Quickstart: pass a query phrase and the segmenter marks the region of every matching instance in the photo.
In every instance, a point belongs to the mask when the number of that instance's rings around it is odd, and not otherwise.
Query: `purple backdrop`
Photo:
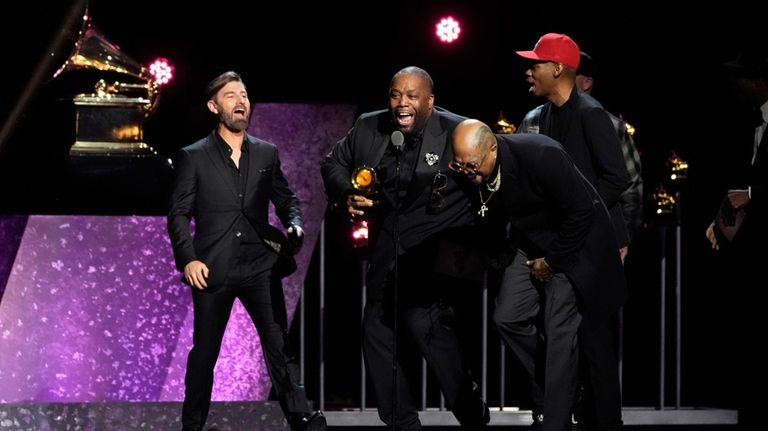
[[[17,250],[3,241],[0,269],[13,261],[0,309],[0,402],[180,401],[183,397],[183,379],[187,353],[191,345],[192,311],[188,288],[179,282],[180,275],[175,269],[163,217],[105,216],[30,216]],[[286,302],[291,319],[298,300],[324,211],[325,201],[319,170],[320,161],[336,140],[345,134],[354,117],[353,105],[313,105],[255,104],[249,132],[278,145],[287,179],[301,200],[306,222],[305,247],[297,257],[298,271],[284,282]],[[271,388],[255,330],[239,302],[233,311],[215,373],[214,400],[265,400]],[[18,237],[20,219],[0,219],[0,238],[12,238],[14,231]]]

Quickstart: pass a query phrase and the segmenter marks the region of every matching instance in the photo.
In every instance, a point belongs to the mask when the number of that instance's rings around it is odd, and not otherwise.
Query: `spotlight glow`
[[[460,23],[452,17],[449,16],[441,19],[436,25],[436,34],[441,42],[446,43],[451,43],[458,39],[461,31]]]
[[[367,247],[368,243],[368,239],[369,231],[368,224],[366,220],[359,220],[352,226],[352,232],[353,248],[360,248]]]
[[[157,83],[159,85],[163,85],[168,83],[173,77],[173,67],[166,58],[159,58],[150,64],[149,68],[149,72]]]

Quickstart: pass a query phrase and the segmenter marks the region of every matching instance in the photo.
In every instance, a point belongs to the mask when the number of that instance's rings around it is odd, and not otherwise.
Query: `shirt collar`
[[[231,152],[231,147],[227,143],[221,136],[217,131],[215,134],[216,138],[217,146],[222,153],[229,155]],[[248,145],[246,145],[247,137],[244,137],[241,146],[241,152],[246,153],[248,152]]]

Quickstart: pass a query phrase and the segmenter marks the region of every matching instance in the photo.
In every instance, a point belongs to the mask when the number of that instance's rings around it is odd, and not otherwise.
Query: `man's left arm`
[[[597,189],[607,208],[611,208],[616,205],[622,192],[630,186],[630,178],[626,166],[617,134],[612,122],[607,112],[600,108],[595,107],[588,110],[585,115],[583,124],[585,136],[590,147],[597,177]]]
[[[288,238],[295,250],[300,247],[303,236],[303,224],[300,203],[297,197],[289,186],[282,170],[278,151],[275,149],[272,173],[270,200],[274,203],[276,213],[285,228],[287,228]]]
[[[558,221],[556,236],[549,246],[545,259],[547,263],[554,272],[566,272],[574,266],[580,251],[595,220],[595,204],[586,187],[591,187],[587,181],[577,169],[572,160],[563,149],[547,148],[542,154],[536,167],[536,174],[543,192]]]

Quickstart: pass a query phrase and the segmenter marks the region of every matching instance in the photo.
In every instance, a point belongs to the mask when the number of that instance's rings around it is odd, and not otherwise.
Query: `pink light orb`
[[[449,16],[441,19],[436,25],[436,34],[440,41],[444,43],[451,43],[458,39],[461,31],[460,23],[452,17]]]
[[[158,85],[163,85],[168,83],[173,77],[173,71],[174,69],[167,59],[163,58],[158,58],[150,64],[149,68],[149,72],[152,76]]]

